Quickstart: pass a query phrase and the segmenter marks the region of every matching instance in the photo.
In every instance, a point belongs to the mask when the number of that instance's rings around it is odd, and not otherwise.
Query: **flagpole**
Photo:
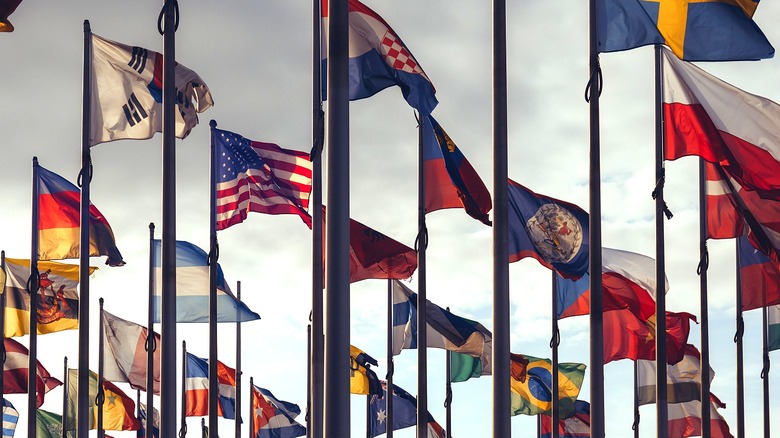
[[[708,298],[708,271],[709,257],[707,243],[708,234],[706,183],[706,174],[705,161],[699,157],[699,193],[700,253],[700,262],[697,270],[700,276],[700,315],[701,369],[701,399],[702,407],[708,406],[710,398],[710,376]],[[702,408],[701,413],[701,431],[703,436],[710,436],[711,431],[710,410]]]
[[[638,381],[638,363],[635,359],[633,362],[633,370],[634,392],[634,406],[634,421],[632,425],[632,429],[634,432],[634,438],[639,438],[640,422],[639,404]]]
[[[147,338],[145,346],[147,353],[146,406],[147,406],[146,431],[153,430],[154,380],[154,351],[158,348],[154,334],[154,274],[154,235],[155,227],[154,223],[149,223],[149,270],[148,275],[149,279],[148,288],[148,310],[147,333]]]
[[[770,364],[768,342],[768,309],[766,306],[766,288],[764,288],[764,306],[762,309],[762,350],[763,366],[761,374],[761,377],[763,381],[763,415],[764,437],[770,437],[770,407],[769,378]]]
[[[602,281],[601,280],[602,264],[601,217],[600,124],[599,102],[601,90],[601,72],[598,54],[598,45],[597,0],[589,0],[590,21],[589,34],[589,67],[590,75],[586,96],[589,103],[590,129],[589,198],[589,235],[590,303],[590,354],[591,402],[591,437],[601,438],[605,436],[604,417],[604,378]]]
[[[744,370],[743,357],[744,359],[743,346],[744,324],[742,309],[742,298],[741,273],[738,267],[736,273],[736,333],[733,340],[736,344],[736,380],[737,404],[736,408],[737,420],[737,438],[745,438],[744,399]],[[740,261],[739,244],[736,238],[735,242],[737,266],[740,266]]]
[[[446,430],[446,437],[451,437],[452,432],[451,429],[452,426],[451,421],[451,407],[453,395],[452,392],[452,381],[451,368],[452,350],[445,350],[446,370],[446,387],[445,404],[446,414],[445,422]],[[447,311],[449,312],[450,308],[448,306]]]
[[[208,429],[204,418],[201,418],[201,434],[202,438],[208,438]]]
[[[393,438],[393,430],[392,425],[393,415],[393,381],[394,367],[393,348],[394,344],[393,337],[393,288],[391,279],[387,279],[387,363],[388,369],[386,379],[386,421],[391,427],[386,428],[387,438]]]
[[[558,371],[558,348],[560,344],[560,335],[558,325],[557,306],[558,308],[557,283],[557,274],[555,270],[551,270],[552,278],[552,337],[550,342],[550,346],[552,350],[552,383],[551,412],[552,438],[559,438],[558,421],[560,416],[559,409],[558,388],[559,384]]]
[[[655,155],[656,187],[654,191],[656,218],[656,392],[657,434],[658,438],[668,438],[667,378],[666,373],[667,354],[666,349],[666,313],[665,290],[665,255],[664,242],[665,238],[663,221],[666,210],[663,187],[665,177],[664,172],[663,135],[662,82],[661,45],[657,43],[654,47],[655,53],[655,88],[656,144]]]
[[[79,341],[78,352],[78,394],[88,394],[90,374],[89,366],[90,292],[89,282],[90,225],[90,186],[92,175],[92,166],[90,152],[91,113],[91,29],[89,21],[85,20],[83,24],[84,38],[83,58],[82,123],[81,168],[79,175],[81,184],[80,218],[79,275],[79,307],[78,318],[79,322],[78,337]],[[88,397],[78,397],[77,410],[77,418],[88,418],[90,408]],[[89,425],[87,421],[78,421],[77,438],[88,438]],[[32,431],[36,423],[35,415],[30,415],[28,419]]]
[[[216,193],[217,163],[215,141],[217,121],[211,119],[210,126],[211,171],[210,176],[210,205],[209,226],[210,248],[208,259],[209,269],[209,343],[208,382],[209,386],[208,397],[208,422],[209,430],[217,430],[218,381],[217,376],[218,371],[217,362],[217,315],[217,262],[219,255],[219,250],[216,227]]]
[[[184,438],[182,437],[186,437],[187,430],[186,415],[187,410],[186,393],[186,376],[187,358],[186,341],[182,340],[182,363],[181,386],[181,423],[180,430],[178,436]]]
[[[425,216],[425,184],[424,159],[424,127],[426,120],[421,115],[418,119],[418,234],[416,244],[418,266],[417,325],[417,359],[418,363],[417,378],[417,409],[416,434],[417,438],[427,438],[427,318],[427,289],[426,285],[427,277],[426,253],[428,238]]]
[[[32,206],[32,236],[31,243],[30,276],[27,283],[27,289],[30,296],[29,329],[28,381],[28,431],[36,431],[37,421],[35,414],[37,407],[36,395],[37,391],[37,372],[30,372],[30,370],[37,370],[37,321],[39,286],[39,273],[37,268],[39,244],[39,210],[38,197],[40,184],[38,175],[39,169],[37,157],[33,157]],[[86,270],[80,270],[80,275]]]
[[[6,299],[5,284],[2,284],[3,289],[0,292],[0,329],[5,337],[5,317]],[[0,253],[0,268],[5,276],[7,282],[6,264],[5,257],[5,252],[3,249]],[[6,352],[4,342],[0,344],[0,361],[2,361],[3,369],[6,361]],[[0,389],[4,388],[4,372],[0,372]]]
[[[69,428],[68,421],[68,411],[69,389],[69,383],[68,360],[66,355],[64,358],[64,362],[63,397],[63,404],[62,425],[61,438],[65,438],[68,436],[67,432]]]
[[[103,327],[104,309],[103,307],[104,303],[102,296],[99,300],[99,317],[100,321],[99,325],[98,354],[98,374],[97,381],[98,385],[97,390],[96,404],[97,408],[97,434],[99,438],[105,438],[105,432],[103,428],[103,424],[104,416],[103,407],[105,400],[105,395],[103,389],[104,375],[103,377],[104,367],[104,331]]]
[[[149,430],[148,423],[144,423],[139,429],[136,434],[138,438],[146,437],[147,431]],[[140,421],[141,411],[141,399],[140,390],[137,390],[137,397],[136,404],[137,402],[136,416]],[[148,419],[148,414],[147,417]]]
[[[312,406],[312,373],[313,375],[312,366],[312,325],[308,323],[307,328],[307,387],[306,414],[305,418],[306,424],[306,438],[312,438],[311,424],[312,422],[311,416]],[[250,438],[253,436],[250,429]],[[252,404],[250,400],[250,405]]]
[[[328,204],[326,224],[326,280],[325,323],[324,330],[328,333],[325,339],[324,370],[324,436],[332,438],[348,438],[350,434],[350,416],[349,367],[344,366],[349,353],[350,322],[349,215],[349,105],[348,28],[349,24],[347,0],[329,0],[328,87],[328,159],[327,168]]]
[[[371,395],[370,393],[366,395],[366,438],[372,438],[371,433],[370,426],[371,418],[370,399]],[[392,423],[386,423],[388,429],[392,429]]]
[[[492,417],[494,438],[503,438],[511,435],[511,424],[510,420],[511,404],[509,381],[510,357],[509,293],[508,214],[508,182],[507,145],[508,141],[507,114],[506,16],[506,0],[493,0],[493,176],[494,207],[493,214],[493,313],[492,390],[493,402]]]
[[[255,393],[254,388],[253,377],[250,376],[250,393],[249,414],[250,412],[249,419],[250,421],[249,426],[250,434],[249,438],[256,438],[256,432],[254,429],[254,423],[255,425],[254,417],[255,413],[254,412],[254,395]]]
[[[175,33],[179,19],[177,0],[163,0],[163,6],[158,22],[158,31],[163,35],[164,43],[163,71],[162,192],[162,226],[161,259],[162,281],[161,304],[161,335],[166,341],[161,346],[160,425],[160,436],[168,438],[177,436],[175,419],[176,413],[176,295],[176,160],[175,115],[176,107],[175,70]]]
[[[236,400],[235,405],[236,418],[235,419],[235,438],[241,438],[241,394],[242,396],[241,387],[241,321],[236,321],[236,358],[235,381]],[[237,281],[237,299],[240,304],[241,301],[241,281]]]

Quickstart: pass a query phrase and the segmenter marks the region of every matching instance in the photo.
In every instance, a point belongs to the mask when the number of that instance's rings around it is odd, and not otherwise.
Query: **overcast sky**
[[[176,60],[198,73],[210,87],[215,103],[186,140],[177,142],[177,238],[208,247],[208,179],[209,119],[246,137],[308,152],[311,146],[311,6],[309,0],[180,1],[181,21],[176,37]],[[95,33],[111,40],[162,52],[162,38],[155,28],[162,1],[79,0],[75,1],[26,0],[10,18],[17,31],[0,36],[0,110],[2,149],[0,164],[0,246],[10,258],[30,257],[31,157],[38,156],[41,165],[74,182],[80,166],[83,19],[89,19]],[[509,177],[537,192],[588,207],[589,110],[583,96],[588,74],[588,2],[508,2],[509,138]],[[242,297],[263,319],[243,325],[243,367],[246,385],[250,376],[281,399],[306,406],[306,329],[311,300],[311,234],[298,217],[252,214],[246,222],[219,233],[221,264],[228,282],[242,281]],[[492,15],[490,3],[402,0],[365,2],[396,29],[435,85],[440,103],[433,114],[492,190]],[[601,56],[605,85],[601,99],[603,245],[655,256],[654,179],[653,48]],[[121,268],[105,267],[101,258],[92,261],[101,268],[91,280],[91,334],[97,340],[97,299],[103,296],[107,311],[144,325],[146,316],[149,222],[161,227],[161,135],[148,140],[105,143],[93,148],[92,201],[110,221],[127,265]],[[351,217],[412,247],[417,229],[417,135],[414,114],[395,87],[350,105]],[[456,209],[429,213],[428,298],[492,329],[492,230]],[[667,309],[700,315],[698,292],[698,228],[697,159],[685,158],[667,164],[666,199],[675,217],[666,223]],[[734,241],[710,242],[710,324],[711,366],[716,372],[711,391],[729,406],[721,412],[736,431]],[[511,352],[549,358],[551,274],[532,259],[510,265]],[[351,342],[379,360],[378,375],[386,374],[385,343],[386,282],[367,279],[352,286]],[[452,434],[463,438],[491,435],[491,378],[485,377],[454,385]],[[632,362],[623,360],[605,366],[606,435],[628,437],[633,419]],[[702,65],[706,70],[745,90],[778,101],[780,59]],[[761,313],[746,312],[745,373],[747,434],[752,437],[761,431]],[[39,359],[53,375],[61,378],[63,356],[77,364],[77,331],[39,336]],[[560,361],[588,363],[588,317],[561,320]],[[444,426],[444,350],[429,350],[429,411]],[[208,356],[207,324],[179,324],[177,346],[185,339],[192,354]],[[776,47],[780,42],[780,6],[769,1],[757,10],[756,21]],[[405,350],[396,360],[395,383],[416,394],[416,353]],[[219,359],[235,367],[234,324],[220,325]],[[365,398],[352,395],[352,436],[365,435]],[[536,418],[520,416],[512,418],[513,438],[535,434]],[[641,408],[641,437],[655,435],[655,405]],[[22,413],[16,436],[26,436],[25,395],[7,396]],[[61,413],[62,389],[50,391],[43,409]],[[232,434],[234,421],[220,419],[220,435]],[[92,369],[97,369],[97,342],[90,348]],[[199,419],[189,419],[189,434],[198,434]],[[690,341],[699,346],[698,326],[693,326]],[[590,400],[587,375],[580,399]],[[248,407],[248,386],[244,386],[244,417]],[[396,436],[413,437],[412,427]],[[772,374],[774,391],[780,378]],[[409,286],[416,290],[416,275]]]

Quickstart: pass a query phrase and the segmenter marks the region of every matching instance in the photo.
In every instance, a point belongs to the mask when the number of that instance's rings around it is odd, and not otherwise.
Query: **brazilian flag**
[[[552,365],[550,360],[518,354],[511,354],[511,403],[512,415],[535,415],[552,412]],[[558,397],[561,416],[565,418],[574,412],[574,403],[577,399],[584,377],[586,366],[580,363],[558,363]]]

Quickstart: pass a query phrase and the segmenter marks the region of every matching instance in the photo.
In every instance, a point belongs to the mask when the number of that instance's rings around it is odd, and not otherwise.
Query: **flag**
[[[8,17],[14,12],[22,0],[0,0],[0,32],[14,32],[14,26],[8,21]]]
[[[479,323],[456,315],[427,300],[426,304],[427,328],[427,340],[429,348],[439,348],[469,355],[480,360],[481,375],[491,375],[492,341],[492,333]],[[399,281],[393,281],[393,354],[398,355],[404,349],[417,349],[417,295]],[[472,363],[472,368],[477,366]]]
[[[381,394],[380,382],[375,372],[369,367],[374,366],[378,366],[378,362],[359,348],[350,345],[350,392],[353,394]]]
[[[603,313],[604,352],[604,363],[622,359],[644,359],[651,360],[655,359],[655,341],[656,319],[654,314],[646,320],[642,320],[629,310],[614,310]],[[672,312],[666,311],[666,351],[668,364],[675,364],[684,358],[684,352],[690,330],[690,320],[697,321],[695,316],[685,312]]]
[[[255,436],[250,438],[292,438],[306,435],[306,428],[294,420],[301,412],[298,405],[277,399],[271,392],[266,389],[253,385],[252,390],[252,419],[254,427]]]
[[[688,155],[696,155],[707,161],[720,164],[728,174],[747,190],[756,190],[767,195],[780,188],[780,106],[772,101],[743,91],[707,73],[695,65],[679,60],[667,50],[663,50],[663,96],[665,159],[673,160]]]
[[[508,195],[509,201],[509,262],[514,262],[526,257],[533,257],[546,267],[553,269],[566,278],[577,279],[589,271],[589,215],[576,205],[535,193],[509,179]]]
[[[587,401],[576,400],[574,403],[574,415],[568,418],[560,419],[558,427],[559,433],[559,438],[575,438],[590,437],[590,405]],[[552,438],[552,420],[551,415],[542,414],[541,419],[541,438]]]
[[[780,349],[780,306],[776,305],[767,307],[768,313],[768,325],[767,329],[768,337],[768,348],[770,351]]]
[[[103,378],[115,382],[128,382],[132,388],[147,391],[147,347],[148,329],[138,324],[120,318],[104,310],[101,327],[104,332],[104,353]],[[159,334],[153,332],[155,347],[153,355],[153,393],[159,396],[160,386],[160,354],[161,338]]]
[[[477,378],[483,375],[491,375],[493,370],[484,368],[480,359],[461,353],[452,352],[450,356],[450,381],[454,383],[468,380],[471,378]]]
[[[5,358],[3,376],[4,380],[3,385],[3,394],[28,393],[28,381],[29,375],[28,371],[29,357],[29,353],[28,349],[18,342],[10,338],[5,338],[4,342],[5,354]],[[62,382],[51,376],[38,360],[36,367],[36,399],[37,407],[40,407],[44,401],[45,393],[62,384]]]
[[[417,399],[406,391],[398,386],[393,384],[392,393],[393,397],[392,430],[397,430],[416,425]],[[372,437],[387,433],[387,381],[381,381],[382,393],[371,395],[369,401],[369,436]],[[441,426],[437,423],[428,411],[427,438],[445,438],[445,433]]]
[[[432,116],[423,119],[423,164],[425,179],[425,214],[441,209],[454,208],[464,208],[468,215],[488,225],[491,224],[488,214],[492,207],[492,203],[490,193],[480,177],[449,136]]]
[[[141,428],[139,430],[140,434],[138,435],[141,437],[146,437],[146,429],[147,409],[146,405],[141,403],[139,411],[140,411],[139,420],[141,424]],[[152,438],[159,438],[159,429],[160,425],[159,420],[159,411],[155,408],[153,408],[152,431]]]
[[[737,243],[739,255],[737,259],[738,264],[740,285],[741,301],[743,311],[780,304],[780,267],[769,259],[765,254],[754,248],[746,236],[740,236]]]
[[[511,409],[513,415],[536,415],[551,411],[552,407],[552,365],[550,360],[519,354],[510,354]],[[559,408],[562,416],[567,417],[574,411],[574,403],[578,396],[582,385],[586,366],[580,363],[558,363],[558,392]]]
[[[177,322],[209,322],[209,277],[208,254],[200,248],[193,244],[185,241],[176,241],[176,294]],[[238,300],[231,291],[224,277],[221,266],[217,262],[217,322],[243,322],[260,319],[259,315],[248,308],[245,303]],[[154,240],[154,250],[153,263],[155,272],[154,281],[154,322],[160,323],[160,300],[162,287],[161,240]]]
[[[701,371],[700,354],[694,345],[686,344],[684,351],[684,358],[676,364],[667,366],[667,403],[680,403],[701,399]],[[656,399],[656,360],[637,360],[637,391],[640,405],[655,403]],[[714,377],[714,371],[710,369],[710,383]]]
[[[38,165],[38,177],[39,189],[38,194],[39,260],[76,259],[80,257],[80,212],[81,192],[75,185],[53,172]],[[106,264],[110,266],[123,266],[125,262],[116,246],[115,238],[111,227],[101,212],[90,203],[89,212],[90,256],[107,256]]]
[[[406,279],[411,277],[417,267],[417,255],[415,250],[357,221],[350,219],[350,283],[366,279]],[[323,266],[325,266],[326,230],[325,222],[326,222],[325,206],[323,206],[322,222],[323,240]],[[323,280],[325,273],[323,268]]]
[[[36,410],[36,424],[37,438],[61,438],[63,429],[62,422],[62,416],[51,412],[40,409]]]
[[[307,211],[312,184],[312,163],[307,153],[282,148],[275,144],[253,141],[232,132],[215,128],[212,136],[217,173],[216,200],[217,230],[222,230],[244,221],[249,212],[272,214],[297,214],[311,229],[312,223]]]
[[[186,416],[208,416],[209,367],[207,359],[200,358],[188,352],[185,369],[186,411]],[[235,369],[228,367],[218,360],[217,365],[218,396],[217,415],[227,419],[235,419]]]
[[[79,280],[79,266],[54,262],[38,261],[37,266],[39,274],[39,290],[36,294],[37,304],[37,333],[44,334],[65,330],[78,328],[78,310],[79,306],[77,289]],[[5,318],[5,337],[12,337],[22,336],[29,333],[30,301],[30,295],[26,289],[28,280],[30,276],[30,261],[25,259],[14,259],[8,258],[6,262],[6,269],[7,279],[4,290],[6,295]],[[90,267],[90,275],[98,268]]]
[[[736,200],[732,195],[731,189],[721,173],[719,165],[705,161],[705,183],[707,226],[707,238],[716,239],[725,239],[738,237],[744,234],[744,221],[737,209]]]
[[[163,56],[156,52],[119,43],[91,34],[91,73],[90,93],[91,119],[90,146],[121,139],[149,139],[157,132],[162,132],[162,96]],[[193,71],[176,62],[175,73],[176,93],[175,136],[184,139],[198,122],[197,113],[201,113],[214,104],[209,89],[202,79]]]
[[[668,413],[669,437],[680,437],[701,436],[701,409],[702,405],[699,400],[694,400],[689,402],[667,405]],[[711,431],[710,438],[733,438],[725,419],[719,414],[718,409],[727,407],[714,394],[710,394],[710,404],[709,402]]]
[[[632,49],[643,45],[664,43],[669,46],[677,57],[690,61],[732,61],[771,58],[774,54],[774,49],[762,32],[752,20],[758,1],[723,2],[714,0],[687,2],[676,0],[598,0],[597,5],[598,41],[599,52],[610,52]]]
[[[397,34],[384,19],[368,7],[356,0],[348,0],[349,16],[349,100],[356,100],[370,97],[386,88],[395,85],[399,86],[407,103],[424,115],[430,114],[438,103],[435,96],[435,88],[419,64]],[[328,0],[322,0],[322,27],[323,35],[322,64],[323,78],[327,77],[327,66],[328,18]],[[327,84],[323,81],[322,97],[326,98]]]
[[[108,430],[139,430],[140,422],[135,416],[135,402],[110,381],[104,379],[103,384],[104,401],[103,406],[103,429]],[[78,407],[78,369],[68,369],[67,431],[76,431],[78,423],[77,415]],[[98,382],[97,373],[89,371],[89,389],[88,393],[89,411],[89,429],[97,429],[97,415],[99,407],[96,403],[98,391]]]
[[[3,431],[2,438],[13,438],[18,421],[19,417],[19,413],[11,403],[3,397]]]

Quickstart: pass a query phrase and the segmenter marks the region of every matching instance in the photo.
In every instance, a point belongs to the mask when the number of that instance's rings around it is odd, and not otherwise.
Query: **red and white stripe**
[[[18,342],[10,338],[5,338],[4,344],[6,353],[6,360],[4,364],[4,393],[27,393],[29,355],[28,349]],[[43,403],[45,393],[62,384],[62,382],[51,376],[47,370],[38,361],[37,366],[36,396],[37,406],[40,407]]]
[[[678,437],[701,436],[701,403],[698,399],[687,403],[668,404],[668,415],[669,437]],[[725,408],[725,405],[718,398],[711,394],[710,412],[711,438],[733,438],[725,419],[718,413],[718,408]]]

